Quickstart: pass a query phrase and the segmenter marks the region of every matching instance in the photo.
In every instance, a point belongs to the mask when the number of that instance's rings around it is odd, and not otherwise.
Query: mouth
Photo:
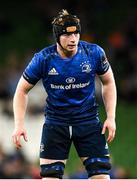
[[[68,45],[69,48],[75,48],[76,47],[75,43],[74,45]]]

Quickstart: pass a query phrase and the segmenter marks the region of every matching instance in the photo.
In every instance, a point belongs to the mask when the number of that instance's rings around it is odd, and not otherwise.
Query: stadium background
[[[45,98],[45,93],[40,87],[40,83],[34,88],[30,94],[30,99],[26,119],[26,125],[28,133],[29,143],[23,143],[23,147],[21,151],[17,151],[15,150],[11,140],[11,135],[13,128],[13,123],[12,100],[17,82],[24,68],[35,52],[36,52],[48,45],[54,43],[50,21],[51,22],[56,13],[63,8],[67,8],[71,13],[76,14],[80,17],[82,26],[82,33],[81,38],[90,42],[96,43],[103,47],[106,52],[115,74],[116,82],[118,91],[117,124],[117,133],[114,141],[110,146],[113,164],[112,178],[137,178],[137,159],[136,155],[137,143],[137,134],[136,130],[137,126],[137,22],[137,1],[133,0],[128,1],[128,0],[115,1],[109,0],[97,0],[93,1],[87,0],[83,1],[73,0],[65,1],[53,0],[39,0],[17,1],[18,0],[6,1],[6,0],[0,3],[0,178],[38,178],[39,168],[39,162],[38,158],[39,154],[39,145],[41,129],[43,118],[42,114]],[[79,160],[73,147],[72,148],[70,158],[66,167],[65,177],[76,177],[78,171],[80,175],[84,177],[82,164]],[[98,101],[102,102],[100,95],[99,84],[97,79],[97,93]],[[101,120],[105,119],[105,115],[103,112],[103,106],[100,106]]]

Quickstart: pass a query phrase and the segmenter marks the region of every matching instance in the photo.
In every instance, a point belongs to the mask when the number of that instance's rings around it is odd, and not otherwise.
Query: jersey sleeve
[[[23,75],[24,79],[28,81],[29,83],[35,85],[41,78],[42,74],[41,70],[42,72],[41,66],[42,68],[41,60],[39,54],[35,54],[34,56],[28,65],[25,69],[23,73]]]
[[[108,70],[110,65],[107,58],[105,53],[103,49],[102,48],[98,46],[97,49],[97,55],[98,53],[97,60],[97,67],[96,72],[98,75],[102,75],[106,73]]]

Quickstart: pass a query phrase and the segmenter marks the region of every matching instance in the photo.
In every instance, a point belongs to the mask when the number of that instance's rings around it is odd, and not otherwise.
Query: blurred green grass
[[[113,165],[120,166],[121,166],[126,169],[126,170],[133,178],[137,178],[137,158],[136,154],[137,148],[137,104],[129,104],[122,102],[120,102],[117,107],[116,119],[117,127],[116,136],[113,142],[109,145],[112,158]],[[83,166],[75,150],[74,146],[72,146],[71,149],[68,162],[67,163],[65,172],[67,173],[65,174],[71,174],[77,171],[78,166]],[[100,108],[100,116],[101,120],[104,120],[106,115],[105,116],[104,108],[102,105]]]

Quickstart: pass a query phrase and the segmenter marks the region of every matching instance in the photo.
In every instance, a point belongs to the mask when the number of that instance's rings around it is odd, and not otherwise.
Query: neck
[[[71,57],[75,55],[77,51],[77,47],[75,51],[68,51],[61,46],[57,43],[57,51],[62,58],[67,58]]]

